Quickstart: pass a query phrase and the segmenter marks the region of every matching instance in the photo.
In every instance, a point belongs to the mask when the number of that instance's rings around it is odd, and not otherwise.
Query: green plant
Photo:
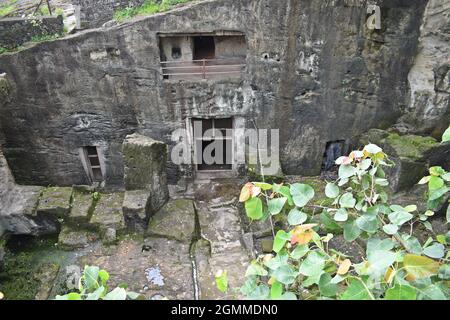
[[[248,183],[241,189],[240,202],[244,203],[247,216],[252,220],[270,220],[273,227],[273,219],[286,216],[289,230],[274,230],[273,254],[263,255],[254,260],[246,270],[246,281],[240,289],[241,293],[251,299],[322,299],[367,300],[383,299],[392,300],[445,299],[449,297],[448,282],[450,278],[448,245],[450,233],[429,239],[423,245],[412,234],[412,226],[416,223],[421,223],[428,227],[426,221],[432,214],[431,210],[419,215],[416,205],[401,206],[389,203],[388,194],[384,189],[389,185],[383,167],[391,165],[387,156],[380,147],[370,143],[361,150],[354,151],[347,157],[340,157],[336,162],[339,166],[338,179],[334,182],[328,182],[325,188],[325,195],[333,202],[329,207],[311,204],[316,192],[310,185],[297,183],[288,185],[260,182]],[[328,230],[342,231],[346,242],[364,241],[366,245],[363,262],[356,263],[343,253],[330,248],[328,243],[335,236],[320,229],[320,223]],[[320,211],[320,215],[312,216],[306,212],[311,209]]]
[[[128,7],[118,10],[114,14],[115,21],[122,22],[135,16],[140,15],[149,15],[170,10],[175,6],[181,4],[193,1],[194,0],[163,0],[160,2],[153,0],[146,0],[141,6],[135,7]]]
[[[137,293],[126,290],[126,286],[120,285],[108,293],[108,288],[107,283],[109,279],[109,275],[107,271],[101,270],[96,266],[85,266],[83,274],[79,281],[79,292],[72,292],[62,296],[58,295],[55,300],[128,300],[141,300],[145,298]]]
[[[101,195],[99,192],[94,192],[92,195],[93,200],[96,202],[100,199]]]
[[[30,41],[33,42],[38,43],[48,41],[55,40],[61,37],[61,35],[59,34],[52,34],[50,35],[36,35],[32,37]]]

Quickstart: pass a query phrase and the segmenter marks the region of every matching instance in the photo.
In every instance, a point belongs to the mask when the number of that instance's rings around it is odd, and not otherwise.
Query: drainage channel
[[[189,250],[189,255],[191,262],[192,270],[192,274],[194,290],[194,300],[199,300],[200,296],[200,290],[198,276],[198,270],[196,260],[196,246],[198,241],[202,239],[201,235],[201,231],[199,219],[197,209],[194,202],[193,207],[195,215],[195,224],[194,231],[191,242]]]

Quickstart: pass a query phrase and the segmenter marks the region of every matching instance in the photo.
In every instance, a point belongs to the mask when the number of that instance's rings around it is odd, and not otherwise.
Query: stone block
[[[145,231],[148,225],[150,214],[148,206],[149,205],[150,197],[149,191],[145,190],[136,190],[134,191],[126,191],[124,196],[123,209],[125,224],[129,230],[141,232]]]
[[[64,218],[68,216],[70,209],[72,192],[72,188],[68,187],[51,187],[44,189],[40,198],[37,210],[37,215],[50,215],[54,217],[60,218]]]
[[[88,223],[93,210],[94,201],[91,193],[78,192],[74,192],[73,197],[72,203],[72,207],[68,217],[68,222],[72,224],[81,225],[85,225]]]
[[[97,236],[93,233],[83,230],[76,230],[66,226],[64,226],[61,231],[58,238],[58,244],[62,249],[67,250],[72,250],[77,249],[84,248],[88,246],[89,242],[96,240]]]
[[[169,201],[166,205],[151,218],[147,232],[151,236],[163,237],[184,242],[191,242],[195,229],[195,212],[193,200],[179,199]]]
[[[127,135],[124,141],[122,149],[124,160],[124,177],[125,189],[129,191],[138,190],[148,190],[150,193],[150,201],[149,208],[151,212],[156,212],[167,202],[169,195],[167,184],[166,166],[168,153],[167,149],[167,145],[162,142],[157,141],[145,136],[137,134]]]
[[[90,223],[101,231],[104,232],[107,228],[112,228],[116,230],[120,230],[124,228],[124,220],[122,208],[124,193],[111,193],[109,194],[101,194],[99,199],[96,205],[92,216],[90,220]]]

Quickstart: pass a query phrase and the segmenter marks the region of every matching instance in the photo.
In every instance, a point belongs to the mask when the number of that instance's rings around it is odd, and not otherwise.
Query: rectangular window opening
[[[84,157],[84,162],[87,173],[92,182],[100,182],[104,180],[103,175],[103,171],[100,159],[98,150],[96,146],[87,146],[82,148],[83,153]]]
[[[225,118],[223,119],[192,119],[193,123],[195,144],[195,152],[197,159],[197,171],[228,171],[233,169],[233,136],[232,132],[233,126],[233,118]],[[210,159],[205,158],[210,156]]]

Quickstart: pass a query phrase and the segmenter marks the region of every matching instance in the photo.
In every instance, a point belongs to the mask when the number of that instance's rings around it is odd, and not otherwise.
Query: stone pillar
[[[168,153],[168,149],[165,143],[135,133],[126,137],[123,143],[124,170],[125,196],[123,207],[126,225],[131,229],[140,231],[145,230],[150,216],[161,208],[167,201],[169,197],[167,182],[166,166]],[[136,205],[137,198],[139,198],[139,205]]]

